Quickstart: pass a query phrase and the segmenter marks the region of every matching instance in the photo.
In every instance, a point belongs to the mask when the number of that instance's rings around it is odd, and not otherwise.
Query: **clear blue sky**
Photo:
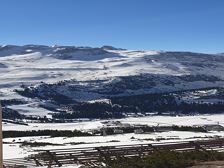
[[[111,45],[117,47],[132,49],[178,50],[185,51],[207,52],[211,53],[224,52],[224,0],[0,0],[0,44],[15,44],[19,45],[28,44],[42,44],[49,45],[58,44],[63,45],[94,46]]]

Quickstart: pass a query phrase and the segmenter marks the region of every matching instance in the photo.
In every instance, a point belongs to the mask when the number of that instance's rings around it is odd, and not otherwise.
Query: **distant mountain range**
[[[127,100],[131,97],[137,101],[143,101],[143,97],[152,103],[155,100],[154,104],[158,104],[159,98],[155,98],[155,94],[162,96],[161,100],[163,105],[167,101],[171,104],[171,100],[177,104],[183,103],[214,104],[219,104],[223,102],[224,98],[223,90],[224,82],[224,59],[223,54],[208,54],[188,52],[143,51],[134,51],[117,48],[110,46],[104,46],[100,48],[64,46],[24,45],[26,46],[5,45],[0,47],[0,98],[7,109],[14,110],[20,114],[31,115],[38,115],[42,116],[56,112],[62,113],[77,113],[72,117],[88,117],[88,115],[80,115],[84,111],[88,111],[87,107],[95,110],[99,109],[103,114],[108,113],[113,114],[116,112],[120,114],[128,112],[136,112],[159,111],[153,103],[149,106],[152,110],[149,109],[145,110],[139,106],[143,105],[139,102],[135,106],[130,108],[130,104],[124,103],[124,99]],[[167,108],[165,111],[176,110]],[[94,118],[91,114],[91,110],[87,113]],[[169,100],[163,98],[168,96]],[[148,106],[146,102],[144,106]]]

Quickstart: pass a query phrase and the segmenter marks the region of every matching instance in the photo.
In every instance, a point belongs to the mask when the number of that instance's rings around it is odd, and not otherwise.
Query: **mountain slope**
[[[179,91],[183,91],[207,88],[220,88],[224,86],[224,57],[221,55],[216,55],[186,52],[137,51],[132,51],[106,46],[98,48],[67,46],[48,46],[36,45],[14,46],[0,46],[0,95],[2,100],[18,99],[28,103],[24,105],[9,105],[9,108],[17,110],[23,113],[29,113],[34,110],[38,114],[44,112],[40,106],[55,106],[55,103],[63,103],[62,101],[71,104],[82,102],[99,101],[109,100],[114,97],[123,96],[129,96],[159,93],[166,93]],[[213,103],[216,98],[218,103],[221,99],[213,96]],[[42,115],[46,115],[47,111]]]

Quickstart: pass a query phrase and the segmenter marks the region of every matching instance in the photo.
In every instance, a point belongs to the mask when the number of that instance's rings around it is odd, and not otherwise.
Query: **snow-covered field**
[[[132,133],[128,134],[122,134],[107,136],[102,136],[80,137],[67,138],[65,137],[58,137],[54,138],[48,137],[34,137],[12,138],[5,138],[4,141],[7,144],[4,144],[4,158],[7,159],[21,157],[25,157],[31,154],[35,153],[35,150],[59,149],[63,149],[89,147],[109,146],[133,144],[167,142],[180,141],[187,140],[185,141],[200,139],[205,139],[215,137],[224,137],[224,132],[199,133],[188,132],[184,131],[170,131],[168,132],[155,133],[145,134],[136,134]],[[42,147],[38,147],[20,146],[20,143],[25,142],[23,141],[30,142],[46,143],[50,143],[53,145],[49,145]]]
[[[215,131],[203,133],[198,132],[176,131],[168,131],[166,132],[161,132],[149,133],[137,134],[133,133],[102,136],[75,137],[51,137],[45,136],[31,137],[9,138],[4,138],[4,158],[6,159],[22,157],[25,157],[36,152],[34,150],[49,149],[70,148],[103,146],[132,144],[147,143],[169,142],[176,141],[186,141],[200,139],[205,139],[215,137],[224,137],[224,131],[217,132]],[[224,115],[199,115],[197,116],[179,116],[175,117],[167,116],[154,116],[135,118],[128,118],[117,120],[110,120],[110,122],[116,121],[120,121],[121,123],[138,124],[145,124],[154,126],[163,125],[168,125],[166,126],[175,125],[191,126],[196,125],[210,125],[219,123],[219,124],[224,126]],[[11,124],[4,124],[3,127],[4,130],[17,130],[21,131],[30,130],[46,130],[50,129],[55,130],[81,130],[88,131],[92,129],[99,129],[106,126],[106,120],[98,120],[94,121],[71,123],[45,123],[31,123],[27,126]],[[47,143],[51,143],[46,146],[34,147],[26,146],[21,146],[22,142],[30,142]]]
[[[216,115],[204,115],[182,116],[156,116],[138,117],[134,118],[131,117],[123,119],[111,120],[109,121],[119,121],[123,123],[147,125],[152,126],[170,126],[174,125],[183,126],[206,125],[214,125],[219,124],[223,126],[224,126],[224,114],[218,114]],[[18,130],[22,131],[33,130],[49,130],[47,129],[54,130],[85,130],[85,131],[93,129],[99,129],[103,127],[104,126],[106,126],[102,123],[109,120],[95,120],[91,121],[87,121],[72,123],[29,123],[29,125],[28,126],[24,125],[19,125],[8,123],[3,125],[3,129],[8,131],[11,130]]]

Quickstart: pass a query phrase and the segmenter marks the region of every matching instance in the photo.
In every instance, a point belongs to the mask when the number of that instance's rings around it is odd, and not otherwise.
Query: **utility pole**
[[[3,168],[3,144],[2,137],[3,139],[2,128],[2,111],[3,113],[1,104],[0,102],[0,167]]]

